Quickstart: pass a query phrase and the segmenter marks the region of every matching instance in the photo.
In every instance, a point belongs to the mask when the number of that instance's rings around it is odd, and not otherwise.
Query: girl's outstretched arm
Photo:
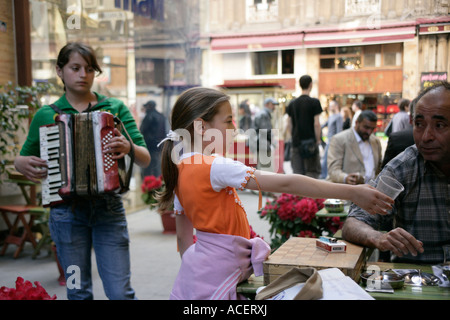
[[[278,174],[256,170],[254,174],[260,186],[262,191],[281,193],[287,193],[314,198],[329,198],[346,200],[350,200],[363,209],[372,214],[386,214],[394,202],[391,198],[385,195],[369,185],[352,185],[333,183],[327,181],[315,179],[303,175],[295,174]],[[257,184],[254,179],[250,179],[246,187],[253,190],[258,190]]]

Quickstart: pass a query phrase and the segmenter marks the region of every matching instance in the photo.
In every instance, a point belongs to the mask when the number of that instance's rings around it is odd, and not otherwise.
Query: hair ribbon
[[[170,140],[173,141],[179,141],[181,140],[181,136],[177,133],[174,131],[170,130],[165,138],[161,141],[160,142],[157,146],[158,147],[163,143],[166,141]]]

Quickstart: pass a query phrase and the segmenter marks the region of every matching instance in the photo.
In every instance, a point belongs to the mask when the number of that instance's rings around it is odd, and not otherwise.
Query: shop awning
[[[302,43],[303,35],[302,33],[295,33],[291,34],[271,34],[251,35],[229,36],[223,36],[213,37],[211,40],[211,46],[212,50],[221,51],[249,51],[276,50],[284,48],[290,48],[301,47]]]
[[[341,29],[310,29],[287,33],[254,34],[226,35],[213,35],[211,39],[211,49],[214,51],[237,52],[242,51],[256,51],[290,49],[303,47],[305,48],[339,46],[362,45],[396,42],[402,42],[414,39],[416,32],[416,27],[414,22],[397,25],[382,26],[378,28],[371,29],[365,28]]]
[[[414,39],[416,33],[416,29],[414,25],[410,26],[390,28],[340,31],[314,32],[306,33],[303,45],[306,47],[329,47],[340,46],[363,45],[398,42],[402,42]]]

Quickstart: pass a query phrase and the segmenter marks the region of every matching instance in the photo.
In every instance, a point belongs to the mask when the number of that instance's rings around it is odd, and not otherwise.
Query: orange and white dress
[[[239,236],[250,239],[250,229],[246,213],[236,192],[243,189],[254,172],[254,168],[246,166],[243,163],[219,156],[208,156],[196,153],[182,155],[178,168],[179,175],[177,187],[175,193],[174,210],[176,214],[183,214],[187,216],[195,229],[205,232]]]
[[[235,190],[244,188],[255,170],[239,162],[221,157],[207,156],[197,153],[183,155],[178,166],[179,177],[175,195],[174,209],[177,214],[184,214],[189,219],[196,230],[197,242],[188,248],[183,254],[181,266],[170,295],[170,300],[206,300],[210,299],[227,300],[233,300],[242,298],[236,291],[237,284],[249,278],[252,273],[258,276],[263,275],[263,262],[270,253],[270,247],[263,239],[256,237],[250,239],[250,228],[245,211]]]

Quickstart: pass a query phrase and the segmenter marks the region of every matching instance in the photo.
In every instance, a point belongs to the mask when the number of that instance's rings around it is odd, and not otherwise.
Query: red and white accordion
[[[42,203],[44,207],[60,203],[75,196],[89,197],[112,193],[122,193],[128,191],[134,159],[133,143],[130,155],[131,159],[128,170],[125,170],[125,159],[113,160],[111,153],[104,153],[104,146],[115,136],[114,128],[121,125],[129,140],[131,140],[119,119],[108,112],[96,111],[87,113],[73,114],[60,114],[56,116],[55,124],[40,126],[40,146],[41,158],[47,160],[48,166],[48,176],[42,183]]]

